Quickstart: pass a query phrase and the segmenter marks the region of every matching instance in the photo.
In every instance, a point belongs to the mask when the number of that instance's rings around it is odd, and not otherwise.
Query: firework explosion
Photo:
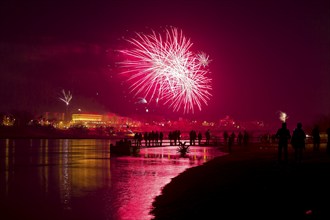
[[[161,102],[165,105],[167,105],[175,111],[182,109],[184,113],[194,112],[196,105],[200,111],[203,104],[207,105],[207,101],[211,98],[211,79],[206,76],[210,72],[206,68],[210,61],[208,56],[203,52],[195,54],[190,51],[192,44],[183,34],[183,33],[176,28],[165,29],[164,36],[153,31],[148,35],[136,33],[136,38],[132,38],[127,40],[133,47],[129,50],[120,50],[128,59],[120,63],[121,67],[127,69],[121,73],[129,77],[127,80],[130,84],[130,90],[135,96],[139,95],[144,97],[149,103],[153,101],[157,104]]]

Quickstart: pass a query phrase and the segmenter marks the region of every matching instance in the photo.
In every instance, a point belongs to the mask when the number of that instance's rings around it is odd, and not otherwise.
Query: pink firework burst
[[[210,61],[207,55],[203,52],[196,54],[190,51],[192,44],[183,34],[182,31],[175,28],[166,29],[164,34],[157,33],[154,31],[148,35],[137,33],[135,38],[126,40],[131,44],[132,48],[128,50],[120,50],[128,59],[119,63],[126,70],[121,73],[128,77],[127,80],[130,84],[130,91],[136,95],[142,96],[149,102],[155,101],[156,103],[161,102],[174,110],[172,111],[178,111],[182,109],[184,113],[194,112],[195,106],[201,111],[203,103],[206,105],[211,96],[211,79],[206,75],[210,72],[207,68]]]

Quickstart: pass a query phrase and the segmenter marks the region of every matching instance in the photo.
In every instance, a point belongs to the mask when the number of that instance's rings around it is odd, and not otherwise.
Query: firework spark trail
[[[168,104],[174,111],[178,111],[183,108],[184,113],[194,112],[194,106],[197,106],[200,111],[202,108],[202,103],[206,105],[211,96],[210,90],[212,90],[211,83],[211,79],[207,77],[208,71],[205,67],[210,63],[209,56],[202,52],[196,55],[189,51],[192,45],[189,39],[185,38],[182,32],[175,28],[165,30],[165,37],[153,31],[151,35],[147,35],[136,33],[137,37],[127,40],[134,48],[130,50],[122,50],[121,52],[131,58],[120,63],[123,68],[128,68],[122,74],[128,75],[128,80],[131,84],[129,88],[136,95],[142,95],[150,101],[154,100],[159,101],[163,101],[163,104]]]
[[[58,98],[62,101],[68,106],[72,98],[72,95],[70,91],[69,90],[67,94],[64,89],[62,90],[63,98],[61,97]]]

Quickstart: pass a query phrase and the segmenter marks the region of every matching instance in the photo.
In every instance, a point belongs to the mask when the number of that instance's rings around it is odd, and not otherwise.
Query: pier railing
[[[132,146],[147,147],[169,146],[179,146],[179,142],[186,142],[186,145],[191,145],[190,140],[188,139],[181,139],[176,141],[167,139],[161,140],[163,141],[157,140],[159,141],[153,140],[147,141],[143,140],[139,142],[135,139],[133,138],[129,138],[131,139],[128,139],[131,143]],[[262,136],[253,136],[255,137],[250,137],[247,142],[241,141],[243,142],[239,143],[236,137],[232,144],[233,145],[242,145],[242,146],[250,144],[255,144],[276,145],[277,147],[278,141],[278,140],[273,138],[269,138]],[[191,144],[197,146],[224,146],[228,145],[228,139],[226,143],[223,137],[213,137],[209,140],[209,144],[207,144],[207,142],[205,138],[200,141],[196,140],[195,139],[195,144]],[[306,140],[306,145],[310,145],[313,144],[313,140],[311,137],[307,137]],[[321,144],[323,144],[327,143],[327,138],[323,137],[325,138],[321,138]]]

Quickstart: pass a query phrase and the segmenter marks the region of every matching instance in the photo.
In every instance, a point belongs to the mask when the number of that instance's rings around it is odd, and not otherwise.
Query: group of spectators
[[[287,125],[284,121],[281,128],[277,132],[275,136],[278,140],[278,161],[281,161],[288,162],[288,145],[290,142],[294,150],[294,155],[295,161],[299,163],[302,161],[303,151],[305,149],[306,141],[306,134],[302,127],[302,123],[298,121],[296,128],[293,130],[292,135],[287,127]],[[321,140],[320,135],[320,131],[318,126],[314,126],[311,133],[313,142],[313,151],[317,152],[320,148],[320,144]],[[328,128],[326,132],[327,132],[327,138],[328,136],[326,151],[330,155],[330,128]]]
[[[301,162],[303,153],[306,143],[306,134],[302,127],[302,123],[298,122],[296,127],[291,134],[290,130],[287,128],[287,124],[284,121],[281,128],[277,130],[276,134],[274,136],[278,141],[278,160],[280,161],[284,160],[286,163],[288,160],[288,145],[291,144],[294,150],[294,157],[297,162]],[[145,132],[142,136],[141,132],[135,133],[134,140],[135,146],[142,146],[142,139],[145,143],[145,147],[156,146],[162,146],[164,136],[163,132],[152,131],[150,132]],[[228,131],[223,131],[223,145],[228,147],[229,152],[233,144],[236,143],[240,146],[242,145],[244,146],[248,145],[249,137],[247,131],[239,131],[236,135],[234,131],[229,135]],[[196,145],[196,140],[198,140],[198,145],[210,145],[211,134],[209,128],[204,134],[205,143],[202,143],[203,137],[202,133],[199,130],[198,134],[194,129],[189,132],[189,137],[190,145]],[[319,126],[315,126],[312,131],[311,134],[313,142],[313,151],[317,152],[320,148],[320,142],[321,142]],[[180,130],[169,131],[168,136],[169,144],[175,146],[180,144],[181,134]],[[326,151],[330,156],[330,128],[326,130],[328,138]]]
[[[145,132],[143,136],[141,132],[139,132],[135,133],[134,137],[134,141],[136,146],[141,147],[142,145],[142,140],[146,141],[145,142],[145,147],[156,146],[162,146],[163,142],[164,135],[163,132],[153,131],[149,132]]]

